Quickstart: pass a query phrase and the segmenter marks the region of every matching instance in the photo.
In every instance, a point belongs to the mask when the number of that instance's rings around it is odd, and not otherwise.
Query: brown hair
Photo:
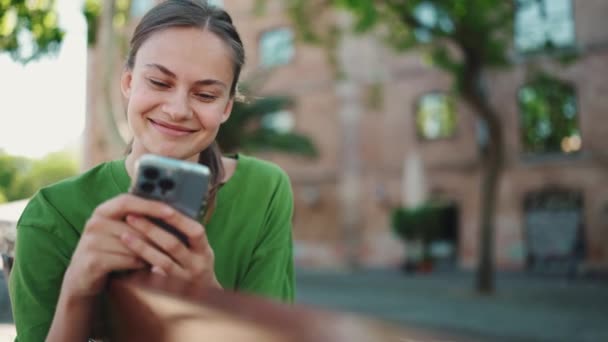
[[[204,0],[200,1],[190,0],[167,0],[150,9],[143,17],[135,29],[133,36],[130,42],[130,48],[126,62],[126,68],[133,69],[138,51],[142,44],[154,33],[166,29],[176,27],[194,27],[212,32],[224,41],[232,49],[233,69],[233,81],[230,88],[230,96],[234,98],[237,92],[237,85],[241,70],[245,62],[245,54],[242,42],[229,14],[221,8],[210,5]],[[222,155],[218,143],[214,142],[200,153],[198,162],[207,166],[211,172],[210,184],[204,222],[208,222],[215,208],[217,193],[225,174],[222,162]],[[132,141],[127,148],[127,152],[131,151]]]

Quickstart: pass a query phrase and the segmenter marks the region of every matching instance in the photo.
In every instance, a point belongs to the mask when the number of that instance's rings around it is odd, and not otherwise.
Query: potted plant
[[[433,262],[430,248],[431,244],[437,237],[441,228],[441,220],[442,206],[437,203],[431,202],[427,202],[419,206],[409,208],[399,207],[392,210],[391,217],[391,225],[394,232],[403,240],[406,245],[406,260],[403,266],[405,271],[413,271],[428,272],[432,270]]]

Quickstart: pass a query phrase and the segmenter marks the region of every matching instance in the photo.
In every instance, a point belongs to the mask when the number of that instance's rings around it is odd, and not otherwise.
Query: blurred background
[[[249,101],[236,105],[231,118],[220,131],[218,141],[226,153],[238,151],[277,163],[290,174],[295,198],[294,231],[299,303],[445,332],[464,341],[608,341],[608,73],[607,0],[348,0],[218,0],[209,2],[227,9],[240,32],[248,56],[240,88]],[[150,0],[0,0],[0,204],[0,246],[4,255],[12,254],[15,221],[30,196],[40,187],[89,169],[100,162],[121,157],[130,138],[118,82],[130,36],[140,17],[158,1]],[[0,286],[0,320],[5,324],[0,336],[10,339],[14,332],[4,280]]]

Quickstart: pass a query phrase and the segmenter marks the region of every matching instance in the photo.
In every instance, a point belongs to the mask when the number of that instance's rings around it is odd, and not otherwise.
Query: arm
[[[80,237],[58,211],[40,196],[33,200],[34,204],[25,211],[18,226],[15,264],[10,279],[10,287],[13,310],[19,341],[40,341],[46,339],[53,341],[75,341],[84,340],[91,335],[91,329],[94,323],[95,301],[104,289],[108,274],[114,271],[144,268],[146,264],[130,251],[121,241],[120,236],[127,231],[137,236],[137,232],[121,219],[128,213],[134,213],[142,215],[154,215],[159,218],[175,211],[161,203],[151,202],[121,194],[97,207],[87,222]]]
[[[57,307],[46,341],[86,341],[91,334],[94,316],[95,302],[94,298],[81,298],[70,296],[68,292],[62,291],[57,304]]]
[[[64,240],[45,229],[29,226],[18,226],[15,260],[9,279],[9,289],[13,314],[19,341],[41,341],[45,339],[52,320],[59,294],[63,276],[69,262],[69,248]]]
[[[239,281],[238,286],[239,290],[277,299],[286,302],[294,302],[295,282],[293,258],[292,222],[293,210],[293,196],[289,180],[286,174],[282,173],[266,210],[265,223],[244,276]]]

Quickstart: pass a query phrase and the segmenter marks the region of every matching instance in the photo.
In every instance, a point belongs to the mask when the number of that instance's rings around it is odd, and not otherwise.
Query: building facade
[[[334,64],[326,48],[298,42],[283,1],[268,0],[262,11],[255,0],[223,0],[214,3],[227,8],[240,32],[248,55],[243,80],[259,70],[272,70],[257,94],[283,94],[295,97],[295,106],[279,113],[270,113],[266,122],[282,130],[294,130],[312,137],[320,151],[318,160],[264,152],[260,157],[276,162],[291,176],[296,205],[294,227],[297,264],[319,267],[343,267],[353,264],[371,267],[392,267],[402,262],[406,250],[390,229],[390,215],[392,208],[437,198],[451,203],[450,233],[443,238],[443,255],[459,267],[472,268],[477,263],[480,201],[480,154],[487,139],[484,128],[467,104],[451,95],[452,81],[450,76],[432,67],[418,53],[397,54],[372,37],[345,36],[333,50]],[[608,266],[608,121],[608,33],[602,29],[604,17],[608,14],[608,2],[601,0],[535,0],[521,2],[516,11],[511,69],[489,72],[489,95],[502,120],[506,146],[505,167],[500,185],[495,223],[495,260],[500,269],[550,268],[550,261],[582,260],[584,267],[606,270]],[[567,52],[576,52],[577,57],[566,64],[561,61]],[[346,71],[346,77],[336,82],[337,70]],[[346,20],[320,16],[319,20]],[[138,6],[136,10],[143,13],[147,5]]]
[[[263,15],[252,15],[255,1],[227,1],[223,4],[233,16],[243,36],[248,54],[248,71],[273,65],[273,73],[262,89],[266,94],[286,93],[298,99],[292,112],[293,129],[311,135],[321,150],[320,159],[313,161],[272,154],[262,156],[281,164],[291,176],[296,199],[295,233],[299,263],[323,266],[346,265],[353,262],[367,266],[389,266],[402,262],[403,247],[390,230],[390,211],[395,206],[416,203],[416,197],[441,198],[454,204],[453,231],[447,238],[459,266],[472,268],[477,262],[480,201],[480,172],[479,155],[483,149],[485,131],[466,103],[450,95],[452,80],[449,75],[428,66],[420,54],[396,54],[372,38],[346,37],[336,48],[341,69],[349,71],[350,83],[336,82],[335,71],[323,48],[293,41],[293,28],[281,1],[269,1]],[[549,268],[542,263],[581,257],[587,267],[605,269],[608,263],[608,186],[606,142],[608,106],[608,78],[604,77],[608,67],[608,34],[602,31],[602,16],[608,13],[608,3],[598,0],[522,2],[515,14],[513,65],[509,70],[489,72],[490,100],[501,116],[506,143],[506,163],[499,191],[495,230],[495,259],[500,269]],[[280,61],[264,62],[267,36],[282,31],[274,48],[279,51]],[[545,120],[532,120],[536,102],[551,106],[552,116]],[[579,56],[567,63],[561,61],[570,50]],[[546,125],[555,126],[554,133],[542,133]],[[549,75],[552,81],[546,85],[539,75]],[[354,225],[351,212],[353,205],[356,209]],[[568,129],[558,131],[558,125],[568,125]],[[355,184],[355,190],[344,189]]]

